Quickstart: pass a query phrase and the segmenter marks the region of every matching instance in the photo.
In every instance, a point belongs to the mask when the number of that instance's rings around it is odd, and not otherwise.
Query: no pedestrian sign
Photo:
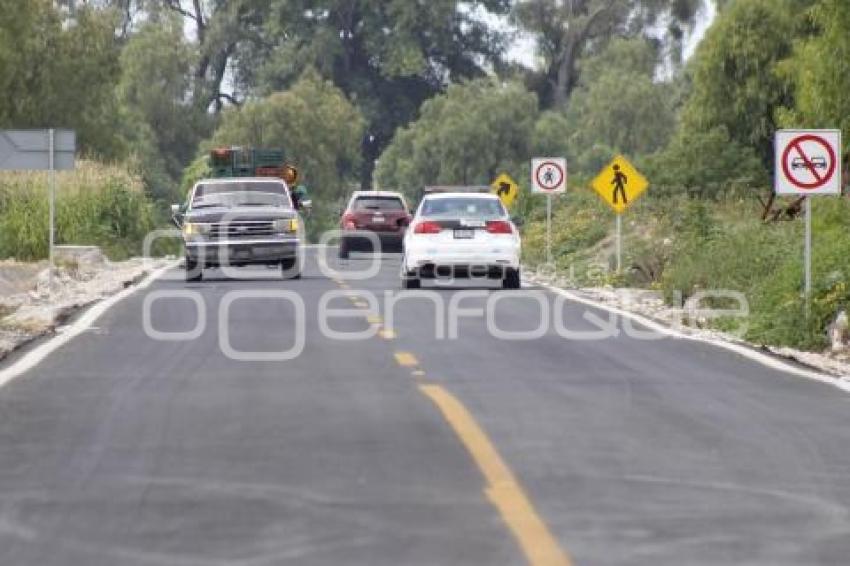
[[[841,194],[841,134],[840,130],[779,130],[775,136],[775,193],[781,195],[798,195]]]
[[[555,194],[566,192],[567,176],[567,168],[566,159],[562,158],[534,158],[532,161],[532,192],[536,193]]]

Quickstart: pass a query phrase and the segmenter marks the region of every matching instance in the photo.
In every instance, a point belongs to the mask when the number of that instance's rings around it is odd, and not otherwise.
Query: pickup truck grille
[[[215,223],[211,224],[209,237],[212,239],[227,239],[250,238],[269,236],[274,234],[273,221],[232,221],[224,223]]]

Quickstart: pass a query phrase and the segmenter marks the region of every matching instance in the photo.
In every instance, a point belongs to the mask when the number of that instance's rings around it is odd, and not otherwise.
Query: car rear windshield
[[[399,211],[404,211],[404,205],[401,199],[397,197],[369,197],[358,197],[354,202],[352,208],[355,210],[376,210]]]
[[[495,199],[469,198],[460,197],[456,198],[444,198],[426,199],[422,206],[421,216],[427,217],[453,219],[468,218],[487,219],[504,217],[505,213],[500,201]]]
[[[282,182],[260,181],[246,181],[244,182],[210,183],[203,183],[198,185],[195,190],[192,202],[192,208],[199,208],[217,206],[233,207],[238,206],[271,206],[292,208],[292,203],[286,187]]]

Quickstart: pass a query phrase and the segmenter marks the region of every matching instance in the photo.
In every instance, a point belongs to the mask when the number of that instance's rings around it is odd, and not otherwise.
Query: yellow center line
[[[370,324],[382,324],[383,320],[381,316],[377,315],[371,315],[367,316],[367,322]]]
[[[386,328],[382,328],[378,333],[380,337],[386,340],[391,340],[395,339],[397,335],[396,334],[395,332]]]
[[[366,308],[370,305],[366,302],[358,299],[352,298],[350,298],[355,307],[362,308]]]
[[[413,367],[418,365],[417,359],[411,354],[407,352],[397,352],[394,354],[396,360],[398,364],[404,367]]]
[[[433,385],[421,385],[420,390],[436,405],[473,458],[487,481],[485,493],[514,534],[531,566],[571,566],[572,562],[544,523],[511,470],[503,460],[488,437],[461,402],[441,386]]]

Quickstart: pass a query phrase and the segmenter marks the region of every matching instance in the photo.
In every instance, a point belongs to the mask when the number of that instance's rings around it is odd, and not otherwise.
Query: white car
[[[520,289],[520,263],[521,241],[518,231],[498,197],[492,194],[468,193],[441,193],[426,195],[420,204],[404,238],[404,254],[402,260],[402,287],[407,288],[420,288],[422,278],[501,278],[504,289]]]

